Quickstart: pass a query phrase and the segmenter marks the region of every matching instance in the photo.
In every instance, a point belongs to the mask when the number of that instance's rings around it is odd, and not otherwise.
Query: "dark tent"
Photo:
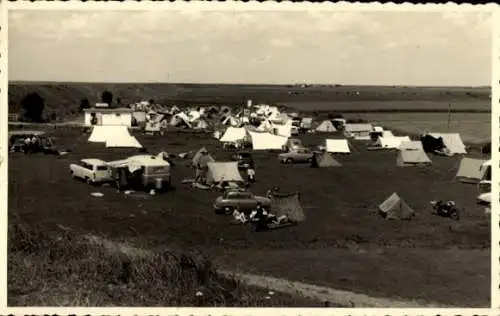
[[[431,152],[440,151],[445,148],[445,145],[443,141],[442,137],[436,138],[430,135],[423,135],[420,140],[421,140],[423,147],[424,151],[427,152]]]

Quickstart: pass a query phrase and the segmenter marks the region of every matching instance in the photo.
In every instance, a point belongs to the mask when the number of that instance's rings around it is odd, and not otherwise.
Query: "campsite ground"
[[[490,219],[474,201],[477,194],[475,185],[459,183],[454,178],[460,158],[431,156],[433,164],[430,168],[396,168],[396,152],[367,151],[363,142],[353,141],[353,154],[334,157],[344,166],[330,169],[314,169],[299,165],[279,165],[276,153],[255,153],[257,180],[252,190],[263,195],[269,187],[277,185],[284,191],[300,191],[307,221],[295,227],[260,233],[256,233],[242,226],[229,225],[229,218],[212,213],[211,204],[217,193],[197,190],[181,183],[182,179],[195,177],[189,166],[190,160],[175,159],[174,177],[175,191],[156,196],[140,195],[127,197],[108,187],[94,188],[71,179],[68,170],[69,163],[85,158],[94,157],[106,160],[120,158],[134,152],[130,150],[112,150],[87,142],[88,136],[75,129],[62,128],[53,130],[59,145],[73,150],[68,156],[56,157],[51,156],[12,154],[9,158],[9,221],[15,213],[25,221],[41,224],[47,231],[56,230],[59,225],[83,232],[95,233],[114,239],[131,241],[145,248],[163,247],[191,249],[198,248],[210,253],[216,262],[225,267],[275,276],[383,297],[398,297],[461,306],[488,307],[490,299]],[[162,137],[138,135],[138,139],[152,154],[164,150],[173,154],[197,150],[204,145],[217,160],[227,160],[231,153],[221,149],[217,140],[206,134],[184,133],[168,133]],[[398,192],[417,213],[417,217],[408,222],[386,221],[377,215],[377,205],[394,192]],[[451,199],[464,209],[461,220],[455,221],[430,215],[429,201],[435,199]],[[321,144],[325,138],[340,138],[337,134],[300,136],[306,145],[313,146]],[[90,193],[98,191],[104,194],[102,198],[91,197]]]

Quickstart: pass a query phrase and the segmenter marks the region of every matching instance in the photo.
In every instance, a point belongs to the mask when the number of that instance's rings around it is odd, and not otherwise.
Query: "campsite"
[[[148,133],[132,128],[128,137],[109,137],[112,128],[103,126],[99,135],[88,128],[59,125],[37,127],[55,138],[57,146],[67,149],[68,154],[59,156],[15,153],[9,155],[9,221],[34,223],[47,233],[59,234],[62,228],[80,235],[91,234],[130,244],[142,249],[185,249],[202,251],[221,269],[275,277],[383,298],[394,298],[414,302],[416,306],[435,304],[446,306],[488,306],[490,293],[490,219],[484,205],[477,204],[479,173],[478,168],[491,158],[483,153],[479,144],[463,144],[459,134],[445,134],[442,129],[433,134],[441,137],[456,154],[446,155],[424,152],[420,136],[395,129],[379,131],[368,122],[347,125],[343,133],[322,118],[313,118],[314,127],[327,130],[291,136],[313,152],[323,148],[326,153],[317,158],[320,168],[311,168],[310,163],[282,164],[278,158],[280,147],[289,137],[243,129],[229,119],[215,138],[212,128],[166,128],[163,135]],[[231,217],[214,213],[212,204],[222,191],[200,189],[185,180],[197,177],[192,162],[197,151],[204,147],[215,162],[230,162],[237,149],[223,146],[223,141],[248,137],[253,141],[252,157],[255,164],[256,181],[249,187],[252,193],[263,196],[276,186],[282,194],[296,194],[302,219],[297,225],[261,232],[244,225],[231,225]],[[127,194],[117,191],[112,185],[94,186],[71,178],[68,165],[89,158],[116,161],[139,154],[155,155],[166,151],[171,162],[172,189],[152,196],[146,191]],[[433,215],[430,202],[435,200],[454,201],[461,210],[459,220]],[[390,197],[387,208],[400,207],[393,213],[381,215],[382,204]],[[222,175],[211,172],[209,178],[227,177],[230,171],[220,171]],[[375,142],[370,142],[370,133],[381,133]],[[19,304],[30,299],[16,296],[12,299]],[[112,142],[126,142],[125,147]],[[180,122],[187,116],[176,116]],[[23,129],[12,125],[11,130]]]

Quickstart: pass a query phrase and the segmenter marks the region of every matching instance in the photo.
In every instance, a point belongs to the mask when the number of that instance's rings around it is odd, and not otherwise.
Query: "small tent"
[[[361,123],[348,123],[346,124],[345,125],[344,132],[347,138],[348,137],[354,137],[355,139],[364,140],[369,140],[370,138],[370,133],[371,133],[373,129],[371,124]]]
[[[324,120],[315,130],[318,132],[335,132],[336,130],[336,129],[333,124],[330,120]]]
[[[427,165],[433,164],[432,162],[423,150],[422,143],[418,141],[402,141],[399,147],[400,149],[396,161],[396,165],[401,167],[404,166]]]
[[[223,135],[220,139],[221,142],[226,142],[230,143],[242,141],[247,137],[247,133],[245,129],[246,128],[241,127],[239,128],[229,126]]]
[[[435,138],[442,138],[444,144],[451,154],[465,154],[467,153],[466,148],[460,136],[460,134],[456,133],[430,133],[430,136],[432,136]]]
[[[316,168],[335,167],[339,167],[342,165],[328,153],[315,153],[312,160],[311,161],[311,167]]]
[[[285,215],[290,219],[296,222],[301,222],[305,220],[305,214],[300,202],[300,198],[299,193],[295,193],[288,194],[273,194],[271,206],[271,210],[276,216],[280,216]]]
[[[350,153],[350,150],[348,142],[346,139],[326,139],[325,144],[326,142],[326,151],[330,153]]]
[[[244,181],[239,172],[238,167],[238,162],[210,162],[207,164],[208,168],[207,179],[207,183],[212,184],[212,183],[229,182],[242,182]]]
[[[410,207],[407,204],[397,193],[393,193],[392,195],[387,198],[384,202],[379,205],[379,210],[382,216],[387,219],[391,219],[408,220],[412,218],[415,214],[414,210]]]
[[[486,160],[476,159],[475,158],[463,157],[460,163],[456,176],[460,182],[469,183],[477,183],[481,180],[482,176],[482,170],[485,170],[482,167]]]
[[[378,147],[379,147],[387,149],[399,149],[400,146],[402,142],[409,142],[411,141],[409,137],[407,136],[397,136],[387,137],[379,136],[377,140],[374,145]]]

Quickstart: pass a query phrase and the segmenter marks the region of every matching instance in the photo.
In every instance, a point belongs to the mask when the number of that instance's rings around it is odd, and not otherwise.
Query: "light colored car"
[[[287,163],[285,164],[294,163],[307,163],[311,162],[314,154],[313,152],[306,148],[297,148],[292,151],[286,153],[282,153],[278,155],[278,157],[281,163]]]
[[[222,195],[215,199],[213,206],[215,213],[222,214],[230,214],[236,209],[242,212],[250,212],[256,208],[259,203],[263,209],[270,210],[271,204],[271,199],[261,196],[254,195],[252,192],[240,190],[229,190]]]
[[[108,167],[106,162],[99,159],[92,158],[88,159],[83,159],[77,164],[70,164],[70,172],[72,177],[81,179],[85,181],[89,184],[93,184],[102,183],[106,182],[111,181],[111,174]]]

